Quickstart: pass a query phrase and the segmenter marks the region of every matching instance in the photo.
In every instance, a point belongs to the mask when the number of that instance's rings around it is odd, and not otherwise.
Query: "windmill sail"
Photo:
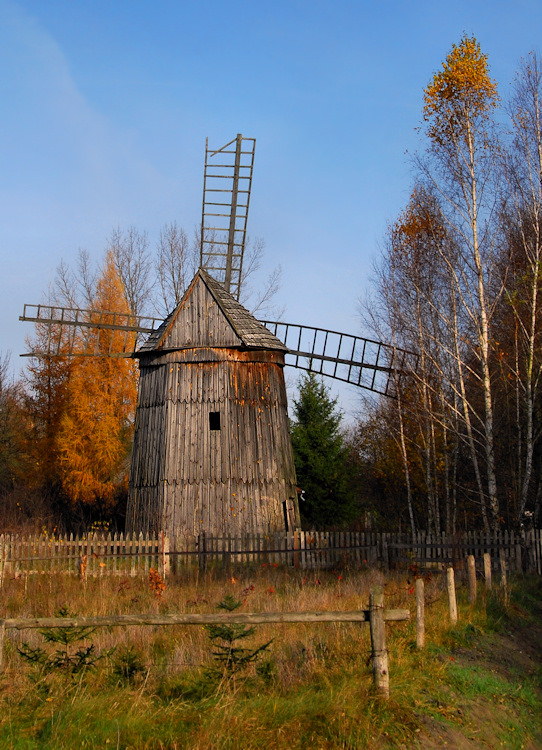
[[[319,374],[388,396],[395,396],[396,379],[416,370],[418,357],[414,353],[373,340],[331,330],[284,322],[260,320],[285,346],[285,364],[294,367]],[[161,319],[110,312],[41,305],[25,305],[20,320],[33,322],[47,327],[48,334],[46,348],[22,356],[87,356],[104,355],[103,347],[97,352],[97,337],[76,336],[76,332],[90,329],[119,332],[120,336],[110,338],[108,357],[134,357],[148,345],[144,342],[166,324]]]
[[[243,270],[243,261],[255,150],[255,138],[245,138],[239,133],[236,138],[219,149],[209,149],[207,138],[206,145],[201,234],[200,266],[219,282],[235,299],[239,301]]]
[[[46,332],[45,345],[38,350],[20,356],[91,356],[132,357],[139,344],[161,324],[162,320],[156,318],[123,313],[56,306],[25,304],[21,321],[32,322],[41,326]],[[100,338],[84,335],[91,329],[99,331],[112,331],[121,335],[109,336],[107,350],[100,348]]]
[[[412,352],[377,341],[331,330],[283,322],[267,321],[259,321],[287,346],[285,364],[345,382],[388,396],[395,396],[397,380],[408,373],[416,372],[419,357]]]
[[[243,262],[256,140],[239,135],[219,149],[210,149],[206,140],[200,255],[200,266],[238,303],[243,277]],[[259,321],[285,344],[285,364],[340,380],[388,396],[394,396],[398,378],[416,371],[418,355],[384,343],[330,330],[276,321]],[[168,322],[160,319],[121,313],[41,305],[26,305],[20,320],[33,322],[46,330],[45,347],[22,356],[90,356],[137,357]]]

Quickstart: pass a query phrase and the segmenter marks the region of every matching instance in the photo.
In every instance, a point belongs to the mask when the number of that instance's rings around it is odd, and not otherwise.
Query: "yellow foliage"
[[[415,186],[408,206],[391,228],[391,235],[395,249],[400,250],[403,256],[419,262],[424,260],[424,249],[428,243],[441,243],[445,240],[446,231],[436,203],[428,193],[420,186]]]
[[[474,119],[487,117],[488,113],[498,105],[497,84],[490,78],[487,56],[481,52],[480,46],[476,39],[465,35],[458,46],[454,45],[446,59],[440,72],[436,73],[424,93],[424,120],[429,123],[428,136],[439,144],[452,136],[464,135]]]
[[[61,420],[57,441],[60,459],[60,472],[64,488],[73,501],[92,502],[98,498],[110,500],[117,486],[127,481],[127,468],[124,464],[130,449],[137,393],[135,364],[132,359],[110,357],[110,352],[123,351],[125,334],[107,329],[87,329],[91,345],[87,350],[97,352],[98,356],[75,357],[68,387],[68,403]],[[129,314],[128,305],[122,284],[115,267],[112,255],[108,254],[102,276],[99,280],[93,306],[97,317],[106,310]],[[89,342],[80,341],[74,349],[84,351]]]

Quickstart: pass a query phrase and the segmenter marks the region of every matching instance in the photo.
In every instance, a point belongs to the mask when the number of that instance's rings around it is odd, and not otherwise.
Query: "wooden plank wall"
[[[233,565],[245,564],[260,567],[287,565],[306,570],[373,567],[405,567],[417,565],[443,569],[455,555],[455,564],[461,564],[468,554],[473,554],[481,568],[484,551],[491,553],[496,570],[499,565],[499,551],[503,549],[510,570],[525,570],[542,576],[542,530],[531,530],[521,534],[505,531],[488,535],[482,532],[469,532],[453,538],[419,533],[414,540],[408,535],[368,532],[299,532],[268,535],[212,535],[186,536],[173,541],[162,533],[153,538],[118,534],[59,537],[0,535],[0,577],[46,573],[80,574],[81,561],[85,562],[85,575],[96,576],[106,575],[125,576],[148,575],[151,566],[166,577],[172,567],[183,569],[193,567],[227,569]]]
[[[193,286],[182,308],[175,319],[173,320],[162,345],[162,349],[180,349],[194,347],[239,347],[242,343],[222,311],[202,281],[198,280]]]
[[[275,361],[244,361],[241,354],[221,361],[199,362],[177,362],[178,352],[159,358],[161,363],[142,368],[131,476],[127,527],[130,532],[156,533],[160,527],[173,537],[182,534],[196,534],[203,530],[217,534],[251,534],[285,530],[283,502],[296,502],[295,473],[289,431],[283,370],[281,364]],[[209,412],[220,413],[220,430],[210,430]],[[269,352],[266,357],[273,360],[278,356]]]

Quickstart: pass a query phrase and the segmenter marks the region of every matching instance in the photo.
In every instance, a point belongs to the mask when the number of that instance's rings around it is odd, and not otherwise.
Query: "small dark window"
[[[220,430],[220,412],[209,412],[209,426],[210,430]]]

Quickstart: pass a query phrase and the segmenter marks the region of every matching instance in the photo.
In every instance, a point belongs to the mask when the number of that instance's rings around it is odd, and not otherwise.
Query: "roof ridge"
[[[230,327],[239,339],[244,347],[251,349],[267,349],[287,351],[287,347],[257,319],[204,268],[199,268],[184,294],[182,299],[171,313],[167,316],[163,322],[148,338],[140,348],[138,352],[149,352],[159,350],[164,340],[174,325],[177,318],[191,294],[199,277],[215,301]]]

